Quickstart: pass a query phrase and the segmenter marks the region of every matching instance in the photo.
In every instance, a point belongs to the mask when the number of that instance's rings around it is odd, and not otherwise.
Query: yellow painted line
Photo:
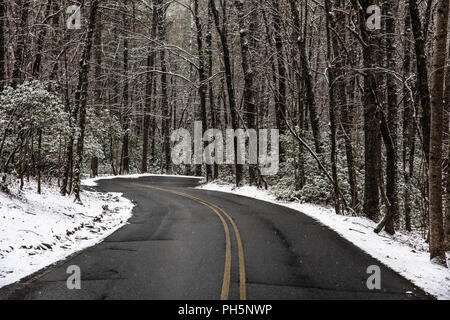
[[[240,276],[240,300],[246,300],[246,278],[245,263],[244,252],[241,238],[240,233],[234,220],[225,210],[218,206],[212,203],[202,199],[200,199],[190,195],[186,195],[193,199],[207,203],[212,206],[219,210],[225,215],[232,225],[235,233],[238,247],[239,264]]]
[[[225,260],[224,273],[222,285],[221,296],[221,300],[228,300],[229,296],[230,283],[231,279],[231,241],[229,229],[225,219],[216,209],[214,206],[201,199],[195,198],[189,195],[170,190],[165,189],[147,185],[135,184],[144,187],[154,189],[178,195],[195,201],[209,208],[218,216],[222,223],[224,228],[226,240],[226,249]]]

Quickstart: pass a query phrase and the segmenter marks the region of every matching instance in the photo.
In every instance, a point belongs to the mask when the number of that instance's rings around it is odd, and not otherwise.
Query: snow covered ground
[[[334,210],[315,205],[296,202],[288,202],[278,201],[269,191],[259,190],[255,187],[245,186],[237,189],[230,185],[225,185],[210,183],[199,187],[201,189],[231,193],[270,202],[291,208],[309,216],[335,231],[343,237],[362,249],[373,257],[411,281],[415,284],[439,299],[450,300],[450,269],[430,263],[429,259],[428,246],[419,234],[413,233],[397,233],[394,237],[383,232],[378,235],[373,232],[376,225],[373,221],[362,217],[353,217],[336,215]]]
[[[20,193],[17,186],[10,187],[13,197],[0,192],[0,287],[13,283],[28,275],[63,259],[76,252],[99,243],[106,237],[127,223],[132,214],[133,204],[118,193],[109,193],[83,192],[82,197],[83,205],[74,203],[74,196],[62,197],[59,193],[59,189],[55,186],[43,185],[42,195],[37,194],[36,182],[26,183],[24,190]]]

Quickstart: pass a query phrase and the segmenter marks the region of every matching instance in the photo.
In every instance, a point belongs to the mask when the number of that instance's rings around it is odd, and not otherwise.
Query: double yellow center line
[[[136,184],[140,186],[174,194],[193,200],[209,208],[218,216],[222,223],[224,228],[226,244],[225,253],[225,263],[221,294],[221,300],[228,300],[229,296],[231,276],[231,241],[230,232],[227,221],[228,220],[233,228],[235,235],[238,249],[239,265],[240,287],[240,300],[246,300],[246,274],[245,267],[244,252],[240,234],[236,224],[232,217],[224,210],[218,206],[212,203],[194,196],[176,191],[148,185]]]

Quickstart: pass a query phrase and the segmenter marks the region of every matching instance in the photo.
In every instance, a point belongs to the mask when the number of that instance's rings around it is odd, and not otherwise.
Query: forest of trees
[[[429,240],[431,260],[444,264],[446,251],[450,251],[450,153],[449,118],[450,107],[449,0],[98,0],[0,0],[0,189],[6,193],[13,178],[20,181],[22,188],[30,178],[38,180],[38,193],[42,182],[57,181],[62,194],[82,201],[80,181],[84,175],[142,173],[167,173],[205,176],[209,181],[218,179],[239,185],[248,184],[271,188],[279,198],[333,205],[337,214],[362,215],[380,223],[375,231],[418,230]],[[277,128],[280,132],[280,170],[276,176],[263,176],[257,165],[173,165],[171,159],[171,132],[179,128],[193,129],[195,121],[200,121],[204,129],[248,129]]]

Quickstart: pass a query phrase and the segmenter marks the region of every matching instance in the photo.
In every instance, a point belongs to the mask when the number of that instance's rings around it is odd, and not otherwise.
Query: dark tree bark
[[[306,96],[306,103],[308,107],[312,132],[313,132],[315,148],[316,153],[320,155],[323,152],[321,151],[320,122],[317,113],[317,109],[313,87],[313,83],[310,65],[306,49],[306,37],[301,35],[300,16],[297,5],[297,1],[293,0],[289,0],[291,11],[293,15],[294,29],[294,35],[297,40],[297,44],[299,49],[302,74],[304,81]],[[308,10],[306,2],[306,10]]]
[[[411,18],[409,10],[409,3],[405,2],[405,9],[404,59],[403,68],[404,73],[403,82],[403,109],[402,148],[402,156],[404,184],[403,196],[404,204],[405,227],[407,231],[411,231],[411,214],[412,206],[411,201],[412,189],[412,185],[411,181],[413,177],[414,170],[415,142],[415,136],[416,128],[413,116],[414,111],[411,99],[411,93],[407,83],[411,70],[411,59],[412,59],[410,38],[411,36]]]
[[[22,72],[23,62],[24,56],[23,58],[25,47],[25,43],[27,36],[27,23],[29,12],[30,0],[24,0],[21,10],[21,16],[19,26],[18,36],[17,40],[17,44],[15,48],[14,55],[15,60],[12,73],[12,81],[11,85],[14,89],[22,80]]]
[[[228,43],[227,26],[227,16],[226,11],[227,1],[224,0],[222,4],[222,26],[220,20],[219,13],[216,7],[214,0],[209,0],[210,7],[213,15],[216,28],[219,35],[224,65],[228,97],[232,122],[232,128],[235,130],[239,128],[238,110],[236,105],[235,94],[233,83],[230,51]],[[241,186],[243,179],[243,165],[237,163],[237,139],[234,140],[234,150],[236,186]]]
[[[151,52],[147,56],[146,92],[145,104],[144,109],[144,118],[143,141],[143,149],[142,162],[141,167],[142,173],[147,173],[148,171],[149,138],[151,121],[151,115],[153,99],[153,87],[154,77],[152,72],[155,67],[155,63],[156,55],[154,48],[150,48]],[[152,25],[151,34],[153,39],[156,39],[157,35],[158,16],[157,11],[154,7],[153,9],[152,14]]]
[[[75,95],[75,102],[74,109],[79,111],[79,125],[80,133],[78,138],[76,151],[77,157],[75,164],[74,175],[74,186],[75,200],[81,202],[80,194],[81,190],[81,178],[83,163],[84,142],[86,125],[86,114],[88,91],[88,76],[91,56],[93,37],[95,28],[96,16],[99,4],[99,0],[91,0],[90,4],[90,13],[87,32],[84,42],[80,62],[80,68],[77,89]]]
[[[34,62],[33,61],[32,72],[33,78],[37,78],[40,75],[42,59],[42,52],[44,44],[44,42],[47,32],[46,34],[47,27],[44,26],[39,32],[38,34],[37,45],[37,50]],[[51,4],[52,4],[51,0],[48,0],[47,4],[46,5],[44,16],[45,16],[44,20],[42,24],[46,24],[50,17],[49,16],[51,8]]]
[[[130,170],[129,157],[129,148],[130,126],[130,120],[131,122],[130,114],[131,112],[129,104],[129,48],[128,29],[127,4],[127,0],[124,0],[124,6],[125,12],[123,15],[123,27],[124,31],[123,50],[123,69],[124,73],[123,96],[122,121],[124,133],[122,145],[122,152],[121,167],[120,174],[128,174]]]
[[[329,105],[330,129],[330,134],[331,150],[330,154],[331,170],[331,174],[333,179],[334,197],[335,210],[336,214],[340,214],[341,212],[339,197],[339,184],[337,172],[337,160],[336,156],[337,152],[336,125],[336,117],[335,115],[336,103],[342,103],[342,95],[345,91],[342,85],[337,86],[336,81],[342,84],[342,80],[336,80],[341,71],[342,62],[341,61],[341,57],[337,57],[334,55],[339,55],[340,51],[337,42],[336,36],[331,36],[331,30],[336,30],[336,24],[332,15],[333,7],[329,0],[325,0],[326,22],[327,48],[328,79]]]
[[[356,79],[353,75],[348,82],[346,87],[347,95],[347,102],[342,108],[341,116],[344,135],[345,148],[347,165],[348,177],[350,188],[351,197],[352,201],[351,207],[354,212],[358,213],[360,210],[360,203],[358,195],[358,188],[356,171],[355,164],[353,147],[352,138],[353,132],[352,128],[353,124],[353,113],[356,108],[354,107],[355,101],[355,87]]]
[[[38,145],[37,164],[37,184],[38,182],[37,190],[38,194],[41,194],[42,189],[41,186],[41,181],[42,161],[41,155],[42,151],[42,129],[38,129],[37,133],[38,139]]]
[[[384,1],[383,6],[386,17],[386,34],[385,38],[386,46],[386,68],[389,70],[386,74],[387,106],[387,120],[382,122],[382,128],[383,138],[386,148],[386,196],[388,201],[387,206],[385,229],[391,235],[395,234],[395,229],[398,224],[399,218],[398,178],[398,169],[397,164],[398,158],[397,149],[398,145],[397,140],[398,121],[397,92],[397,85],[395,77],[391,71],[395,70],[396,64],[395,53],[396,49],[395,38],[395,18],[398,8],[389,1]]]
[[[73,162],[73,152],[75,137],[75,130],[74,126],[75,126],[74,122],[76,121],[78,111],[74,109],[71,114],[69,121],[69,125],[72,129],[71,130],[71,134],[68,140],[66,148],[66,158],[64,163],[63,176],[60,191],[63,196],[68,195],[66,194],[70,193],[71,188],[69,185],[69,180],[72,172]]]
[[[171,121],[168,94],[167,67],[166,51],[165,47],[162,47],[160,51],[161,77],[161,98],[162,120],[162,134],[164,153],[164,162],[163,167],[166,173],[171,173],[170,136],[170,125]],[[163,46],[166,39],[166,5],[164,0],[155,0],[156,8],[158,15],[158,23],[157,27],[158,33],[158,39]]]
[[[409,0],[409,5],[411,20],[411,24],[415,42],[416,65],[417,69],[417,85],[420,97],[422,109],[422,120],[421,118],[422,125],[423,145],[423,149],[426,160],[428,161],[430,149],[430,94],[428,80],[427,57],[425,50],[425,39],[424,30],[422,26],[421,18],[416,0]],[[428,25],[427,20],[424,25]]]
[[[365,152],[365,173],[364,196],[364,203],[363,210],[365,215],[369,218],[375,221],[379,213],[379,194],[380,190],[379,185],[379,173],[380,141],[380,114],[378,100],[378,93],[377,76],[373,70],[377,67],[377,50],[379,50],[379,43],[377,39],[379,35],[379,31],[373,31],[369,32],[366,28],[366,22],[370,15],[366,11],[368,6],[374,4],[370,1],[366,0],[352,0],[353,5],[359,16],[359,22],[360,36],[362,41],[364,73],[363,106],[364,106],[364,130],[365,136],[364,140]]]
[[[256,10],[252,10],[249,14],[250,16],[246,15],[250,21],[249,26],[245,25],[244,9],[244,5],[242,1],[236,0],[235,3],[240,32],[240,42],[242,66],[244,77],[244,90],[243,97],[246,125],[247,129],[256,129],[256,108],[254,94],[254,75],[250,49],[249,45],[251,42],[249,38],[249,31],[255,31],[255,19],[257,14]],[[255,185],[257,181],[257,169],[255,165],[249,164],[249,181],[250,185]]]
[[[199,6],[198,0],[194,0],[194,20],[196,27],[196,36],[198,56],[199,65],[198,66],[198,71],[199,81],[198,92],[200,100],[200,109],[203,134],[208,128],[208,123],[206,106],[207,102],[206,100],[207,96],[207,79],[205,65],[206,67],[205,56],[203,41],[203,28],[200,17]],[[211,181],[213,178],[212,166],[206,163],[206,177],[207,181]],[[201,174],[201,164],[200,166],[200,176]]]
[[[273,10],[272,8],[274,38],[275,42],[276,58],[278,78],[278,87],[277,91],[275,95],[275,100],[276,114],[277,126],[280,131],[280,135],[286,134],[286,125],[284,119],[287,115],[286,96],[286,83],[287,77],[286,72],[286,68],[284,60],[284,49],[282,33],[281,13],[279,4],[279,0],[272,0]],[[284,159],[284,151],[282,147],[280,150],[280,159]]]
[[[6,10],[5,0],[0,0],[0,92],[2,91],[5,86],[6,74],[6,58],[5,37],[6,32],[5,28]]]
[[[447,50],[448,23],[449,13],[449,0],[443,0],[439,2],[437,10],[437,24],[435,36],[435,50],[433,60],[433,71],[431,97],[431,120],[430,143],[429,180],[430,216],[430,259],[444,265],[446,264],[444,241],[443,218],[443,208],[442,197],[443,193],[442,182],[442,166],[443,126],[442,122],[443,116],[444,84]]]
[[[350,77],[346,80],[345,87],[339,90],[345,91],[346,98],[342,100],[341,116],[341,120],[345,146],[346,160],[347,164],[348,180],[350,188],[351,198],[351,207],[354,212],[359,214],[360,208],[360,201],[358,195],[358,188],[353,146],[353,138],[354,114],[357,110],[356,106],[355,95],[357,75],[351,73]],[[356,45],[353,45],[349,48],[347,48],[348,53],[346,58],[345,65],[355,65],[357,60],[357,49]],[[337,16],[338,21],[349,24],[353,16],[349,15],[346,19],[342,16],[343,14],[339,12]],[[351,35],[349,31],[347,31],[344,38],[346,43],[351,41]],[[341,26],[340,28],[345,28],[345,26]]]
[[[447,133],[447,148],[446,171],[446,202],[445,209],[446,207],[445,226],[446,250],[448,253],[450,250],[450,120],[449,122],[450,116],[450,66],[447,66],[446,70],[445,89],[445,100],[444,104],[445,108],[445,112],[447,113],[447,122],[444,121],[445,128]],[[450,50],[448,50],[448,58],[450,61]],[[450,48],[450,40],[447,47]]]
[[[208,78],[211,79],[213,75],[213,59],[212,42],[213,22],[213,18],[211,9],[208,5],[208,16],[207,33],[205,39],[205,50],[207,55],[208,65]],[[216,107],[214,91],[214,84],[212,81],[208,81],[208,88],[209,108],[211,123],[214,129],[218,129],[219,121],[218,111]],[[217,180],[219,176],[219,167],[217,162],[215,160],[213,167],[213,179]]]
[[[60,67],[60,50],[61,44],[64,40],[64,38],[54,38],[52,42],[52,51],[51,49],[53,59],[56,59],[53,62],[52,70],[49,76],[50,80],[55,80],[57,77],[58,71]],[[61,18],[60,9],[60,3],[57,1],[52,1],[52,13],[51,26],[56,30],[60,25],[60,16]],[[64,54],[66,51],[66,47],[63,50]]]
[[[96,25],[96,29],[94,37],[94,61],[95,59],[94,75],[95,79],[94,98],[95,103],[94,110],[96,116],[100,118],[100,113],[102,106],[103,99],[102,98],[102,81],[101,79],[103,70],[102,67],[102,37],[103,33],[102,20],[102,15],[98,11]],[[91,177],[97,177],[98,175],[99,160],[97,156],[93,156],[91,159]]]

